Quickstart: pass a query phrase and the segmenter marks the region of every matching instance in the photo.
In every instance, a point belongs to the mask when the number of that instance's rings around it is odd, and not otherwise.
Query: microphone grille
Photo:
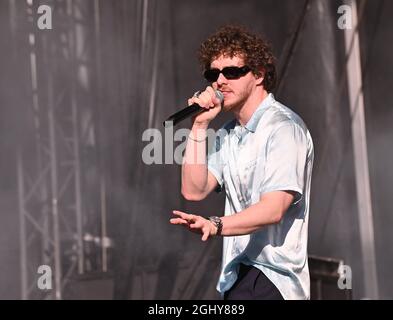
[[[224,96],[222,92],[218,90],[215,90],[216,97],[220,100],[221,103],[224,99]]]

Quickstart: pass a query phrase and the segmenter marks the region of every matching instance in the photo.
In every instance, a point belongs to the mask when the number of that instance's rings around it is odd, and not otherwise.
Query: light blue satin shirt
[[[266,226],[249,235],[224,237],[222,263],[217,289],[222,294],[231,288],[237,278],[239,263],[252,265],[262,271],[280,291],[284,299],[310,299],[310,283],[307,254],[310,186],[314,154],[312,138],[306,126],[300,117],[291,110],[275,100],[273,95],[269,94],[262,102],[244,128],[235,119],[226,124],[217,134],[213,145],[208,155],[208,169],[226,191],[225,216],[233,215],[260,201],[262,195],[271,191],[286,190],[294,191],[297,196],[279,223]]]

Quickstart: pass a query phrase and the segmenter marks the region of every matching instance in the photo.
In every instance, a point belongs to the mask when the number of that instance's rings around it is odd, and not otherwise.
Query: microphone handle
[[[164,127],[171,124],[173,121],[172,125],[174,126],[181,121],[189,117],[197,114],[205,110],[205,109],[199,106],[199,105],[195,103],[177,112],[171,116],[163,123]]]

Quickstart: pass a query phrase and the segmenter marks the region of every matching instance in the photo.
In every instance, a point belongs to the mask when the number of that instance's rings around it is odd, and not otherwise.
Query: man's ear
[[[255,75],[255,77],[257,81],[257,86],[260,86],[264,84],[262,83],[264,79],[265,73],[262,69],[260,72],[260,75]]]

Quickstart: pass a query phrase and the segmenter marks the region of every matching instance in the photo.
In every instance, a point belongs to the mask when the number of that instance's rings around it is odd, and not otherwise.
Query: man
[[[199,54],[201,63],[205,70],[204,77],[212,84],[201,93],[189,99],[189,104],[196,103],[207,109],[193,118],[193,124],[187,143],[182,170],[182,194],[187,200],[200,201],[219,186],[224,187],[226,194],[225,216],[204,218],[203,216],[174,211],[175,216],[170,223],[182,225],[192,231],[202,234],[203,242],[213,236],[223,236],[223,261],[217,289],[227,299],[309,299],[310,285],[307,257],[307,244],[310,188],[313,159],[313,144],[309,131],[298,115],[277,101],[271,93],[276,81],[274,58],[268,45],[259,37],[240,27],[226,25],[207,39],[201,46]],[[206,156],[206,141],[208,125],[222,109],[233,112],[235,119],[223,126],[225,134],[217,134],[213,149]],[[214,90],[222,91],[224,97],[222,106]],[[194,160],[207,157],[207,164]]]

